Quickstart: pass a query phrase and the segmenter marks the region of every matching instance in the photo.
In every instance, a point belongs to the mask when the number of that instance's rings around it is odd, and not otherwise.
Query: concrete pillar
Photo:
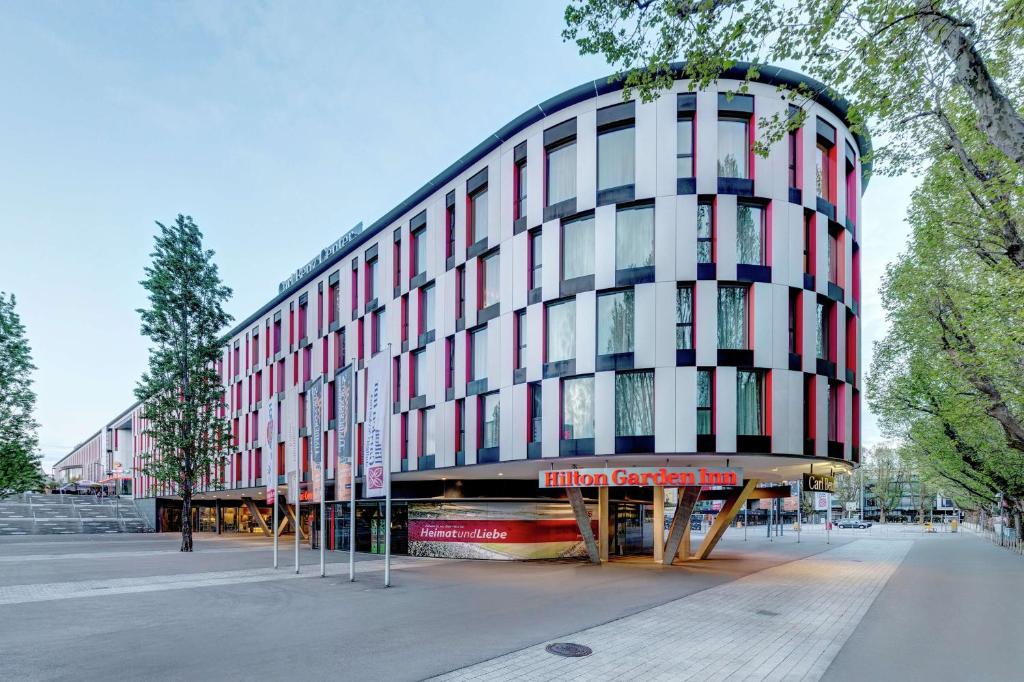
[[[654,560],[657,562],[662,562],[664,557],[665,503],[664,487],[656,485],[653,489],[653,530]]]
[[[599,526],[599,555],[602,562],[608,561],[609,557],[610,533],[609,502],[609,492],[607,486],[598,488],[599,493],[598,500]]]
[[[215,524],[216,532],[219,536],[221,533],[221,515],[220,502],[218,498],[215,502]]]

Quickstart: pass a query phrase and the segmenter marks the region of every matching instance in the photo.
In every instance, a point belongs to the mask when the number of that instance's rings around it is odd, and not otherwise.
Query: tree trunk
[[[180,552],[192,552],[193,546],[193,542],[191,516],[191,491],[186,489],[182,495],[182,514],[181,541]]]

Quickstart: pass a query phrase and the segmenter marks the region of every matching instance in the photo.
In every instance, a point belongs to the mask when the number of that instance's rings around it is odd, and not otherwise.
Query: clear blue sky
[[[41,446],[46,468],[133,401],[132,389],[147,360],[135,309],[146,302],[138,282],[152,245],[153,220],[171,221],[178,212],[191,214],[202,228],[234,296],[227,309],[240,320],[276,294],[276,283],[359,220],[370,223],[503,124],[548,96],[611,71],[599,58],[580,58],[573,45],[561,42],[562,5],[559,1],[334,3],[200,2],[21,2],[0,5],[0,85],[4,93],[0,128],[0,290],[15,292],[34,352]],[[904,210],[913,181],[875,177],[864,201],[865,352],[882,328],[876,293],[879,274],[905,241]],[[872,417],[865,415],[865,444],[879,439]]]

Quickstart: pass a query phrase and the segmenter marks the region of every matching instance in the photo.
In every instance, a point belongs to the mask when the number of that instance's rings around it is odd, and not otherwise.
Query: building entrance
[[[649,504],[626,502],[610,502],[609,507],[611,527],[609,550],[610,556],[627,556],[653,554],[654,549],[653,516],[653,506]]]

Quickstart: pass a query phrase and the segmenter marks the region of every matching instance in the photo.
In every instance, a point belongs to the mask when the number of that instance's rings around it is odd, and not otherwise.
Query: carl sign
[[[809,492],[822,492],[835,493],[835,480],[833,476],[804,473],[803,480],[804,489]]]

